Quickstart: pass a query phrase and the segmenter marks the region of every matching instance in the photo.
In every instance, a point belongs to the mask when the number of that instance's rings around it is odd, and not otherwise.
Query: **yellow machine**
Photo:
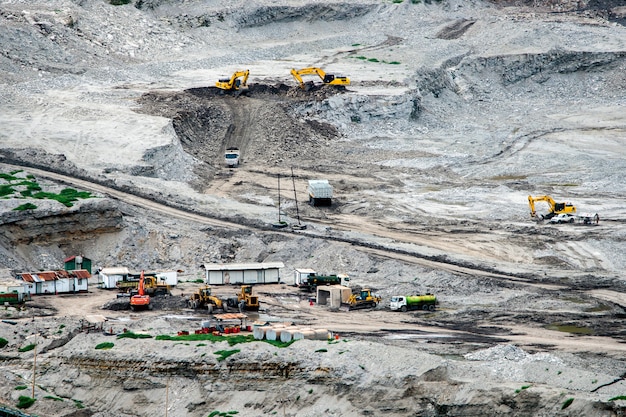
[[[259,300],[258,296],[252,295],[252,285],[242,285],[240,293],[237,295],[237,299],[229,299],[228,302],[230,307],[238,307],[243,310],[252,311],[258,311],[260,306]]]
[[[145,294],[152,295],[164,295],[171,294],[171,286],[163,282],[159,282],[155,276],[148,275],[144,277],[144,290]],[[127,293],[136,294],[138,290],[139,284],[139,280],[132,280],[128,281],[117,281],[116,286],[120,292]]]
[[[341,308],[344,310],[350,310],[370,308],[374,308],[383,300],[379,296],[372,294],[370,289],[362,289],[360,292],[351,294],[347,301],[346,301],[341,304]]]
[[[216,82],[216,87],[223,90],[230,91],[238,91],[240,92],[248,89],[247,82],[249,75],[249,69],[244,71],[236,71],[230,78],[222,79]]]
[[[558,214],[565,213],[576,213],[576,208],[570,203],[557,203],[549,196],[540,196],[536,197],[528,196],[529,205],[532,218],[539,218],[535,210],[535,202],[544,201],[548,203],[550,211],[547,215],[542,215],[541,218],[544,219],[549,219],[553,217]]]
[[[188,306],[193,309],[202,308],[207,308],[210,314],[215,309],[225,309],[225,303],[220,299],[212,295],[211,286],[203,286],[190,296],[188,300]]]
[[[350,85],[350,81],[348,77],[342,76],[337,76],[330,74],[325,73],[322,69],[314,67],[309,67],[298,70],[294,69],[291,70],[291,74],[300,85],[301,89],[308,91],[314,86],[313,82],[306,82],[302,79],[302,75],[318,75],[321,79],[324,85],[328,85],[337,86],[343,88],[348,85]]]

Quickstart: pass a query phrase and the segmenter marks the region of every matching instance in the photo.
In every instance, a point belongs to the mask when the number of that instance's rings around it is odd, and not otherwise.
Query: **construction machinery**
[[[576,208],[572,204],[568,202],[562,203],[556,203],[551,196],[544,195],[536,197],[528,196],[531,217],[538,219],[549,219],[553,217],[558,214],[565,213],[576,213]],[[549,207],[549,213],[545,215],[538,216],[535,210],[535,203],[540,201],[544,201],[548,203]]]
[[[241,288],[240,293],[237,294],[237,298],[228,298],[227,303],[228,307],[235,307],[241,310],[252,311],[258,311],[260,306],[258,296],[252,294],[252,285],[242,285]]]
[[[399,310],[403,312],[410,310],[425,310],[434,311],[437,303],[438,303],[436,296],[432,294],[428,293],[423,295],[399,296],[393,296],[390,300],[390,308],[393,312]]]
[[[171,286],[164,282],[160,282],[156,276],[148,275],[144,275],[144,290],[145,294],[154,296],[171,294]],[[137,294],[140,280],[123,280],[116,282],[116,286],[120,292],[124,293]]]
[[[354,310],[359,309],[374,308],[380,303],[382,299],[378,296],[373,294],[370,289],[364,288],[360,292],[351,294],[347,301],[341,303],[341,310]]]
[[[230,78],[220,79],[216,83],[216,87],[222,90],[227,91],[234,91],[240,93],[248,89],[247,82],[249,75],[249,69],[244,71],[238,71],[234,72]]]
[[[216,309],[220,309],[224,310],[226,303],[218,297],[212,295],[212,291],[210,286],[204,286],[200,288],[188,298],[188,306],[193,309],[203,308],[207,308],[210,314]]]
[[[145,293],[144,278],[144,271],[142,271],[141,274],[138,287],[138,294],[131,296],[130,301],[130,307],[133,311],[145,309],[151,309],[150,302],[150,296]]]
[[[306,91],[310,90],[315,84],[312,82],[305,82],[302,78],[303,75],[318,75],[321,79],[324,85],[329,85],[345,89],[345,86],[350,85],[350,81],[348,77],[342,76],[336,76],[332,74],[328,74],[320,68],[314,67],[310,67],[297,70],[292,68],[291,73],[295,80],[299,83],[301,88]]]

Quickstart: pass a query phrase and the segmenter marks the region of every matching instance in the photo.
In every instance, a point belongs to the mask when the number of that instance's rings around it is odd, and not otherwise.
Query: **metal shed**
[[[98,271],[98,283],[101,288],[108,289],[115,289],[118,281],[128,280],[129,271],[127,267],[118,267],[116,268],[104,268]]]
[[[263,263],[254,263],[214,264],[205,264],[201,266],[205,269],[205,282],[210,285],[235,284],[271,284],[280,282],[280,268],[284,268],[283,262],[265,262]]]
[[[92,271],[92,263],[91,259],[81,255],[76,255],[78,256],[73,256],[69,257],[64,260],[64,269],[68,271],[77,270],[87,270],[91,275]]]

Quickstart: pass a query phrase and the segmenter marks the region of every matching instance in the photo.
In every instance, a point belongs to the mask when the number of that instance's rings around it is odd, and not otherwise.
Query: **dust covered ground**
[[[171,298],[155,301],[155,310],[135,314],[109,305],[115,295],[92,284],[90,294],[37,298],[21,311],[6,309],[0,335],[10,342],[3,350],[3,386],[29,385],[33,351],[19,352],[38,333],[43,337],[34,414],[56,416],[153,415],[167,409],[171,415],[204,416],[215,410],[249,416],[276,414],[305,416],[410,415],[569,415],[606,416],[623,414],[624,374],[625,243],[624,172],[626,33],[621,2],[357,2],[138,2],[118,7],[99,1],[5,2],[0,3],[1,38],[7,47],[1,56],[0,172],[35,176],[45,188],[58,191],[69,185],[96,195],[69,208],[36,199],[39,209],[19,215],[11,210],[25,201],[15,194],[1,200],[0,263],[7,277],[18,272],[62,267],[62,259],[82,252],[98,266],[181,270],[181,283]],[[154,336],[197,328],[207,315],[186,309],[183,295],[197,287],[203,262],[265,262],[283,261],[282,285],[255,288],[264,306],[256,319],[283,321],[328,329],[342,335],[341,342],[307,341],[281,349],[260,342],[235,346],[242,351],[222,362],[213,353],[231,348],[227,343],[169,342],[152,339],[128,340],[81,330],[85,315],[104,315],[115,334],[124,328]],[[355,285],[372,288],[386,300],[373,311],[336,312],[308,303],[309,296],[288,285],[294,268],[313,268],[322,273],[348,273]],[[600,214],[599,224],[552,224],[530,220],[527,196],[549,195],[558,201],[571,201],[580,213]],[[288,71],[310,66],[350,77],[350,86],[340,90],[321,85],[303,92]],[[390,296],[431,291],[441,302],[436,312],[393,313],[386,306]],[[307,205],[306,180],[328,178],[335,190],[330,208]],[[249,92],[222,95],[214,81],[249,68]],[[233,170],[223,166],[223,151],[232,145],[241,148],[243,163]],[[279,218],[308,225],[306,230],[271,228]],[[12,406],[23,391],[6,391],[2,401]],[[113,350],[94,350],[94,345],[113,340]],[[380,399],[363,405],[364,397]]]

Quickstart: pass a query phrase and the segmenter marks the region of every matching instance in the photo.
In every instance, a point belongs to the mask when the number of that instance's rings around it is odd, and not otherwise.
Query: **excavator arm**
[[[535,206],[535,202],[544,201],[548,203],[550,210],[548,214],[541,217],[548,219],[558,214],[565,213],[575,213],[576,209],[571,203],[567,202],[563,203],[559,203],[555,202],[553,198],[549,196],[545,195],[536,197],[528,196],[531,217],[536,218],[538,217],[536,213]]]
[[[310,83],[305,83],[301,76],[305,75],[318,75],[324,84],[326,85],[343,86],[350,85],[350,81],[347,77],[328,74],[320,68],[316,67],[310,67],[297,70],[292,68],[291,73],[294,78],[300,85],[301,89],[308,90],[310,87]]]
[[[216,87],[225,90],[236,90],[243,89],[247,88],[247,83],[249,75],[249,69],[244,71],[237,71],[232,75],[230,79],[221,79],[216,82]],[[239,80],[240,77],[243,80]]]

